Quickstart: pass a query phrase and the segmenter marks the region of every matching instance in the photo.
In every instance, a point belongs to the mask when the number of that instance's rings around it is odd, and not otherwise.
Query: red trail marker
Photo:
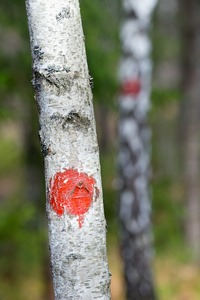
[[[62,172],[57,172],[54,177],[50,179],[49,184],[49,199],[51,208],[56,212],[58,216],[62,216],[64,212],[67,212],[68,214],[78,216],[79,226],[81,229],[84,219],[84,214],[88,211],[91,204],[93,200],[94,190],[95,189],[98,196],[98,190],[94,186],[96,182],[92,176],[89,176],[85,173],[80,173],[74,169],[66,169]]]
[[[122,95],[126,95],[137,96],[141,90],[141,83],[139,78],[131,78],[133,79],[129,79],[125,81],[122,85],[121,90]]]

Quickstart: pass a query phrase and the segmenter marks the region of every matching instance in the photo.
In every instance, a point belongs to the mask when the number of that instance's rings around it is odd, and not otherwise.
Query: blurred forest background
[[[0,300],[52,300],[52,287],[48,255],[47,224],[45,216],[45,192],[42,159],[37,133],[38,129],[38,117],[31,84],[31,58],[24,0],[1,0],[0,9],[0,126]],[[155,245],[154,267],[158,300],[198,300],[200,292],[200,272],[198,263],[199,259],[193,252],[185,234],[188,220],[186,216],[186,200],[183,143],[184,121],[181,117],[184,110],[182,88],[184,67],[183,38],[181,11],[177,0],[160,0],[154,14],[151,34],[153,43],[152,57],[154,64],[154,71],[152,83],[152,107],[148,117],[152,130],[152,202],[153,208],[152,217]],[[118,197],[116,189],[117,177],[117,123],[118,119],[117,100],[119,89],[117,77],[120,54],[119,29],[123,18],[120,0],[80,0],[87,52],[89,68],[94,80],[93,92],[99,144],[101,153],[101,158],[105,212],[108,225],[107,241],[108,245],[109,264],[112,275],[112,300],[125,300],[125,289],[123,277],[123,268],[120,253],[117,213],[118,207]],[[184,49],[193,50],[193,46]]]

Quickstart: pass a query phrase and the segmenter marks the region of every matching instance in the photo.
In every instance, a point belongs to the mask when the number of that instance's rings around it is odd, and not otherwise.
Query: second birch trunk
[[[124,269],[127,287],[127,299],[132,300],[155,300],[155,294],[151,266],[152,244],[150,215],[151,209],[151,205],[148,188],[148,184],[150,172],[150,139],[151,133],[147,123],[147,114],[150,104],[150,85],[152,64],[150,59],[151,43],[148,34],[150,23],[151,14],[156,3],[156,0],[124,0],[123,5],[125,13],[125,19],[121,31],[121,38],[123,55],[120,67],[121,93],[119,100],[120,113],[119,132],[120,151],[119,152],[119,161],[121,185],[120,198],[120,218],[122,226],[121,237],[122,254],[124,262]]]

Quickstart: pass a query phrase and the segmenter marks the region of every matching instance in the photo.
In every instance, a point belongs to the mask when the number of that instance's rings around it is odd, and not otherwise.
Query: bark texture
[[[151,267],[152,245],[151,224],[150,219],[151,205],[148,188],[148,184],[150,172],[150,141],[151,133],[147,123],[147,114],[150,104],[150,85],[152,65],[150,57],[151,47],[151,43],[148,34],[150,23],[151,14],[156,3],[156,0],[124,0],[123,5],[125,13],[125,19],[121,31],[121,39],[123,55],[121,61],[119,73],[121,82],[121,94],[119,98],[120,115],[119,130],[119,140],[120,144],[119,163],[121,180],[120,205],[120,218],[122,226],[121,233],[121,238],[122,254],[124,262],[124,268],[127,287],[127,299],[136,300],[155,300],[155,295]]]
[[[45,174],[47,198],[46,207],[49,229],[49,242],[55,298],[57,300],[71,299],[76,300],[85,299],[110,299],[110,277],[108,268],[106,248],[106,233],[102,194],[98,146],[97,142],[89,73],[88,69],[78,0],[26,0],[26,5],[31,44],[33,77],[32,81],[35,93],[38,108],[40,128],[39,133],[41,148],[44,158]]]
[[[186,237],[187,243],[195,256],[199,258],[200,244],[200,168],[199,164],[200,156],[200,123],[199,119],[200,113],[200,103],[199,99],[200,95],[200,75],[199,71],[200,67],[200,60],[199,56],[200,50],[200,21],[199,17],[200,11],[200,4],[198,0],[185,0],[180,2],[180,11],[182,18],[182,36],[183,46],[182,48],[183,52],[182,61],[183,65],[182,82],[183,100],[181,104],[181,112],[182,127],[181,125],[183,141],[182,145],[184,150],[184,174],[186,193]]]

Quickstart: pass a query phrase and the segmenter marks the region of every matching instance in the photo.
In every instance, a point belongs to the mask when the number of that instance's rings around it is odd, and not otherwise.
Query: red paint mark
[[[130,79],[124,82],[121,89],[121,93],[125,95],[128,95],[137,96],[141,89],[141,84],[140,80],[136,78],[137,79]]]
[[[84,219],[84,214],[88,211],[93,199],[95,180],[91,175],[90,177],[85,173],[80,173],[76,170],[72,169],[65,169],[65,171],[56,173],[52,180],[50,178],[50,185],[49,194],[50,204],[52,208],[57,214],[57,215],[61,217],[65,211],[72,215],[78,216],[79,226],[81,229]],[[98,195],[98,190],[95,186],[96,195]]]

